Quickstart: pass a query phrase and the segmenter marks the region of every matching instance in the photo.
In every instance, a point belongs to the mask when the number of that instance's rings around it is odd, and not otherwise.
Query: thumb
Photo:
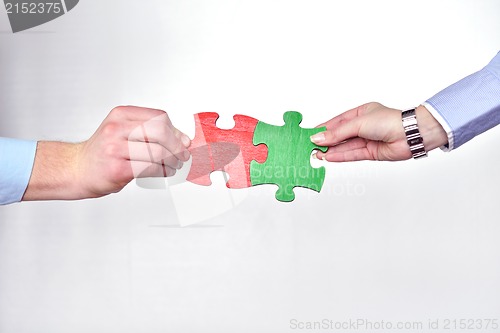
[[[338,126],[326,131],[317,133],[310,137],[311,141],[316,144],[322,146],[333,146],[342,142],[348,139],[359,136],[359,132],[362,124],[362,117],[358,117],[349,121],[338,124]]]

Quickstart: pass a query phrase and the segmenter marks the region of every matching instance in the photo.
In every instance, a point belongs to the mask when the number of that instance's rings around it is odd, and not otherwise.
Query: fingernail
[[[190,154],[188,150],[184,151],[183,155],[186,161],[189,160],[190,156]]]
[[[313,159],[318,159],[317,154],[318,153],[313,153],[312,156]]]
[[[190,143],[191,142],[189,137],[185,135],[182,135],[181,140],[183,144],[185,147],[189,147]]]
[[[321,143],[325,141],[325,136],[324,132],[320,132],[320,133],[315,134],[310,137],[310,140],[315,143],[317,144]]]

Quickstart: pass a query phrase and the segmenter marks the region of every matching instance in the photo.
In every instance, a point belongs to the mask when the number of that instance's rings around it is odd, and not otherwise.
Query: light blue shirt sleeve
[[[34,162],[36,152],[37,142],[4,138],[0,137],[0,205],[8,204],[21,201],[29,182]]]
[[[447,150],[451,150],[460,146],[480,134],[494,127],[500,123],[500,51],[485,68],[479,71],[466,77],[445,89],[429,99],[423,104],[443,127],[448,135],[448,145],[442,149]]]

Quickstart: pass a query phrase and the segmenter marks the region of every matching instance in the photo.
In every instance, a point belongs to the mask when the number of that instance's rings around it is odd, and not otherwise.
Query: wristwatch
[[[415,108],[408,110],[402,112],[402,123],[410,150],[414,159],[418,159],[423,157],[427,157],[427,153],[424,146],[422,138],[419,131],[415,112]]]

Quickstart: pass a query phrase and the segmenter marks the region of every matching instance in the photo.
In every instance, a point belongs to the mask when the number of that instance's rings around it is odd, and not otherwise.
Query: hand
[[[86,187],[91,196],[99,196],[119,191],[134,178],[151,177],[164,177],[173,176],[176,172],[190,156],[187,148],[190,144],[189,138],[174,127],[165,111],[128,106],[114,108],[92,137],[82,144],[79,156],[79,174],[82,181],[81,187]]]
[[[339,115],[319,126],[326,126],[327,131],[312,135],[311,140],[316,144],[329,147],[327,153],[319,152],[315,153],[317,158],[332,162],[339,162],[365,160],[379,160],[392,161],[405,160],[412,157],[402,125],[401,110],[392,109],[375,102],[362,105]],[[442,127],[428,111],[425,107],[420,106],[415,110],[420,132],[426,149],[428,151],[447,143],[447,135]]]
[[[165,111],[129,106],[121,106],[113,109],[90,139],[78,144],[73,144],[58,142],[39,142],[32,176],[23,200],[76,199],[99,197],[119,191],[133,179],[140,177],[163,177],[172,176],[190,157],[187,147],[191,144],[189,138],[174,127]]]

